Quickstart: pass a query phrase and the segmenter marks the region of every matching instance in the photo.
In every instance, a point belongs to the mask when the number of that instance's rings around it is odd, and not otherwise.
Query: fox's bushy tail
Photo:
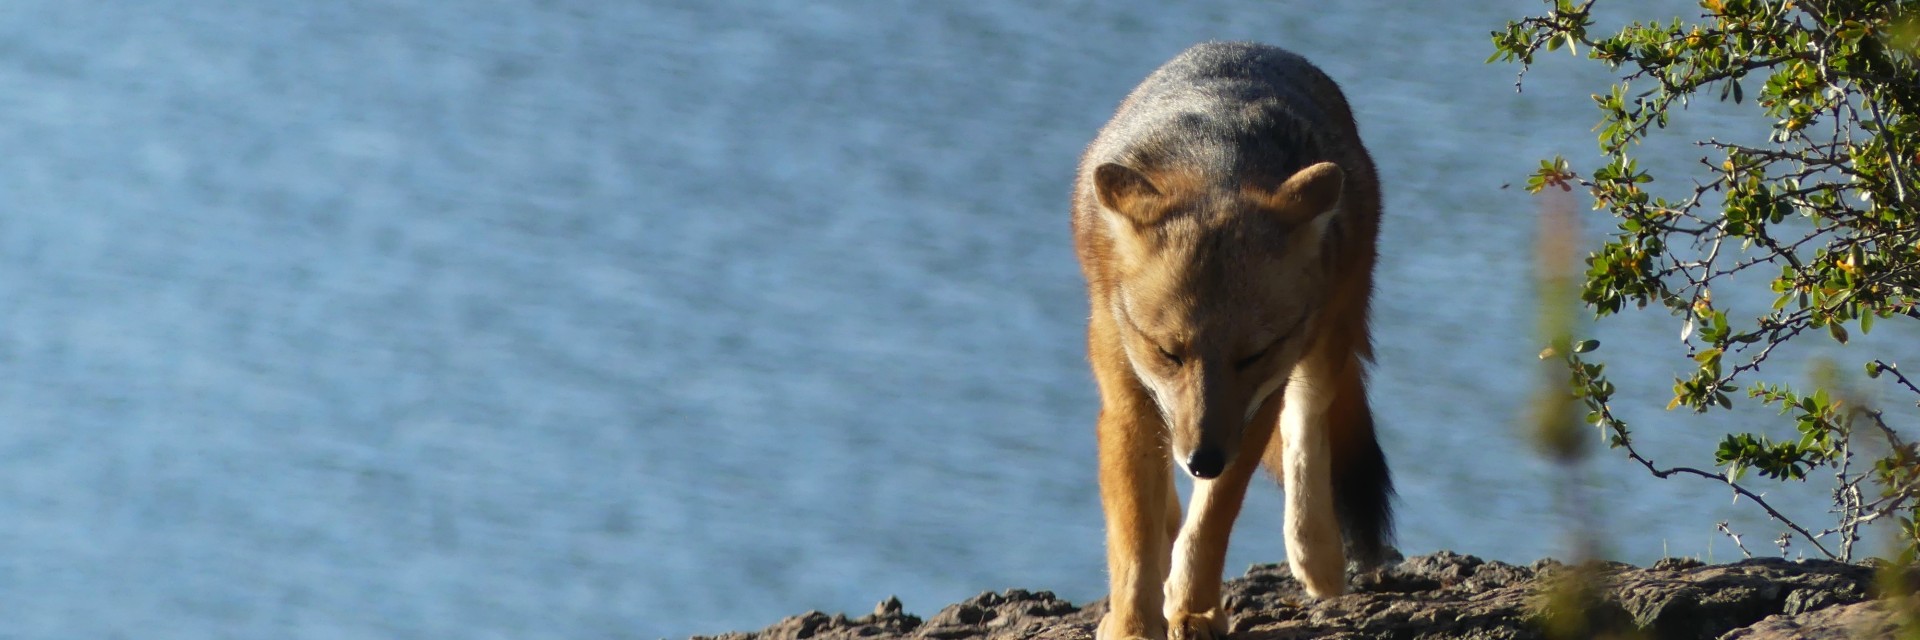
[[[1376,437],[1373,416],[1363,391],[1346,401],[1358,404],[1348,408],[1333,425],[1329,444],[1332,461],[1331,469],[1334,506],[1340,525],[1348,558],[1364,567],[1373,567],[1385,560],[1393,537],[1392,504],[1394,493],[1391,475],[1383,452]]]

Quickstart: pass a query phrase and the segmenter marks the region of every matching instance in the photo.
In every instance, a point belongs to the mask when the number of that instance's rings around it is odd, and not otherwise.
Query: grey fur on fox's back
[[[1109,125],[1090,145],[1081,168],[1084,173],[1107,161],[1140,168],[1178,166],[1199,170],[1205,175],[1269,181],[1273,187],[1300,169],[1319,161],[1333,161],[1350,174],[1363,174],[1348,183],[1369,186],[1378,196],[1373,164],[1360,145],[1357,127],[1338,85],[1303,57],[1276,46],[1243,42],[1211,42],[1193,46],[1158,68],[1125,99]]]

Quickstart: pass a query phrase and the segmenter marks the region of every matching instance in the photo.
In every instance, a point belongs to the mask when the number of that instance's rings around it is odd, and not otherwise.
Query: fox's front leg
[[[1309,594],[1319,599],[1342,595],[1346,589],[1344,548],[1333,501],[1329,411],[1340,388],[1336,358],[1317,353],[1298,364],[1285,395],[1285,409],[1280,418],[1280,456],[1269,464],[1280,471],[1286,503],[1285,538],[1290,568]]]
[[[1166,452],[1161,421],[1149,406],[1107,406],[1102,409],[1099,427],[1100,488],[1106,523],[1110,593],[1109,610],[1098,627],[1098,640],[1144,638],[1155,640],[1166,637],[1167,628],[1162,613],[1162,587],[1168,572],[1170,529],[1178,523],[1178,509],[1171,478],[1171,462]]]
[[[1261,456],[1273,434],[1282,400],[1276,396],[1268,401],[1246,427],[1238,455],[1217,479],[1195,479],[1192,506],[1174,544],[1171,573],[1166,584],[1166,614],[1170,639],[1211,639],[1226,637],[1230,614],[1221,601],[1221,582],[1231,531],[1240,510],[1251,479],[1261,462]]]

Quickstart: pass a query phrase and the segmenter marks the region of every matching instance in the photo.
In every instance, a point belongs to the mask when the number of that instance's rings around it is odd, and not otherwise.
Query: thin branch
[[[1893,375],[1897,383],[1916,394],[1920,394],[1920,386],[1916,386],[1916,384],[1905,376],[1892,364],[1879,359],[1871,361],[1881,373]]]
[[[1815,547],[1828,558],[1837,558],[1838,556],[1821,544],[1816,536],[1800,525],[1777,510],[1761,496],[1722,474],[1717,474],[1690,467],[1674,467],[1661,469],[1639,454],[1630,443],[1622,445],[1628,452],[1630,458],[1640,463],[1658,478],[1664,479],[1675,474],[1686,474],[1717,481],[1725,485],[1741,496],[1748,498],[1757,504],[1773,518],[1789,528]]]

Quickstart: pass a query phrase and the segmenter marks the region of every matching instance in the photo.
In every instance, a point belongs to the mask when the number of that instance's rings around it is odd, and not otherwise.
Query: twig
[[[1752,553],[1742,543],[1741,536],[1732,531],[1728,525],[1728,521],[1720,521],[1717,525],[1718,529],[1730,538],[1745,557],[1749,559],[1753,557]]]
[[[1911,391],[1916,394],[1920,394],[1920,386],[1916,386],[1916,384],[1905,376],[1892,364],[1879,359],[1876,359],[1871,362],[1876,365],[1881,373],[1892,374],[1897,382]]]

